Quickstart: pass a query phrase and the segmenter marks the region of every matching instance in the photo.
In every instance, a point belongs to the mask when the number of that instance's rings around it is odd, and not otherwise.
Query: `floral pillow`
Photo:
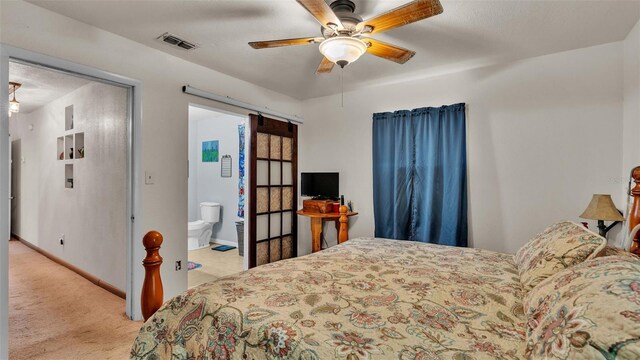
[[[520,249],[516,252],[515,260],[523,287],[529,290],[548,277],[558,272],[589,259],[596,257],[606,246],[606,239],[586,229],[581,225],[568,221],[563,221],[549,227],[542,233],[537,235]]]
[[[639,259],[637,256],[625,249],[619,248],[612,246],[608,245],[597,255],[597,257],[614,256],[624,256]]]
[[[623,256],[610,256],[590,260],[565,270],[547,279],[534,288],[525,299],[524,305],[527,316],[527,335],[526,358],[531,359],[640,359],[640,260]]]

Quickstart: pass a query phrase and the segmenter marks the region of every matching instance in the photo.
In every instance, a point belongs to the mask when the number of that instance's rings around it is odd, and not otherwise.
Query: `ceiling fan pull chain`
[[[342,67],[340,72],[341,90],[341,107],[344,107],[344,86],[343,79],[344,67]]]

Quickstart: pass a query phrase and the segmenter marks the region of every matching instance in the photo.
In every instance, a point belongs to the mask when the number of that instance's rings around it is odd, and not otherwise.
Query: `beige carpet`
[[[219,246],[216,244],[211,244],[210,246],[202,249],[194,250],[188,252],[188,260],[197,263],[202,264],[202,267],[188,271],[188,287],[190,288],[206,282],[214,281],[221,277],[234,274],[242,271],[243,267],[243,257],[239,256],[238,248],[223,252],[211,250],[212,247]]]
[[[9,241],[9,359],[53,359],[57,360],[78,359],[128,359],[130,347],[143,322],[127,320],[124,312],[125,301],[95,285],[70,270],[55,263],[17,241]]]

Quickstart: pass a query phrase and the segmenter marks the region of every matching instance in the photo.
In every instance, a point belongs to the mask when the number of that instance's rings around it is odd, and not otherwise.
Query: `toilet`
[[[213,202],[202,202],[200,205],[200,215],[201,219],[188,223],[188,250],[195,250],[209,246],[209,242],[212,234],[212,226],[220,220],[220,204]]]

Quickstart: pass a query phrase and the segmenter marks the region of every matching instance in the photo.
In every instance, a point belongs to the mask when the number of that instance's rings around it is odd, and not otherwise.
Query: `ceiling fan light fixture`
[[[363,55],[367,51],[368,45],[363,41],[356,38],[344,36],[339,36],[324,40],[319,46],[320,52],[330,61],[337,64],[342,67],[355,61]]]

